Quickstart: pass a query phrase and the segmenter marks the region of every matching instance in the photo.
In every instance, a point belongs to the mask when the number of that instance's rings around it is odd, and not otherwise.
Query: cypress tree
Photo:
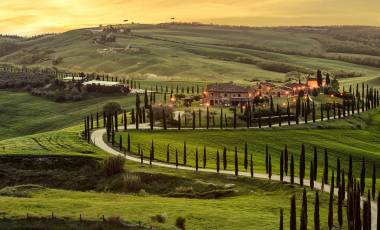
[[[348,176],[348,184],[351,185],[351,182],[353,178],[352,163],[352,157],[350,154],[349,161]]]
[[[198,113],[199,127],[200,129],[202,126],[202,120],[201,111],[199,108]]]
[[[176,160],[175,158],[176,162],[175,160],[176,166],[177,169],[179,164],[178,161],[178,152],[177,147],[175,151],[176,156]]]
[[[167,130],[166,116],[165,109],[162,109],[163,123],[163,129],[166,130]]]
[[[375,200],[376,184],[376,164],[377,163],[373,162],[372,173],[372,199]]]
[[[283,221],[283,210],[281,207],[280,212],[280,217],[279,230],[284,230]]]
[[[324,119],[323,114],[323,106],[321,103],[321,108],[320,109],[321,115],[320,113],[321,117],[321,121],[325,120]]]
[[[198,147],[196,147],[196,157],[195,161],[196,165],[195,164],[196,170],[197,173],[198,171],[199,165],[198,161],[199,163],[198,151]]]
[[[291,199],[291,203],[290,218],[290,228],[291,230],[295,230],[297,229],[296,214],[296,198],[294,194]]]
[[[207,105],[206,111],[207,109],[206,116],[206,129],[209,129],[209,121],[210,119],[209,108]]]
[[[220,129],[223,129],[223,108],[221,108],[220,115]]]
[[[337,168],[336,181],[336,185],[338,189],[340,186],[341,181],[340,178],[341,180],[340,176],[341,172],[340,174],[341,168],[340,163],[340,159],[341,158],[337,157]]]
[[[253,155],[251,152],[250,161],[250,171],[251,177],[252,179],[254,175],[253,164]]]
[[[363,204],[363,228],[361,229],[366,230],[370,230],[370,228],[371,230],[369,221],[370,217],[368,212],[369,210],[369,203],[368,201],[364,201]]]
[[[291,124],[290,109],[290,104],[288,100],[287,105],[287,111],[288,125],[289,127]]]
[[[94,127],[93,122],[93,116],[91,113],[90,117],[91,123],[91,129],[92,131]]]
[[[223,169],[226,170],[227,166],[227,151],[226,147],[224,147],[223,152]]]
[[[150,166],[152,166],[153,156],[153,152],[151,149],[149,157],[149,162]]]
[[[178,116],[178,130],[181,130],[181,115],[179,111]]]
[[[268,170],[269,156],[268,150],[268,146],[267,144],[265,149],[266,153],[266,157],[265,162],[266,168],[266,172],[268,175]]]
[[[290,170],[290,180],[291,184],[294,184],[294,158],[292,153],[291,155]]]
[[[304,187],[303,196],[302,206],[301,213],[301,217],[300,230],[307,230],[308,221],[307,206],[307,201],[306,190]]]
[[[140,100],[139,95],[140,94],[136,93],[136,114],[135,118],[136,128],[137,131],[139,128],[139,122],[140,106]]]
[[[329,207],[328,216],[328,225],[329,229],[332,229],[333,223],[333,213],[334,197],[334,172],[332,172],[331,184],[330,191]]]
[[[233,109],[234,114],[233,117],[233,126],[235,130],[236,128],[237,122],[236,124],[237,120],[236,109],[237,108]],[[248,120],[248,116],[246,119]]]
[[[271,180],[272,174],[272,168],[271,155],[269,155],[269,167],[268,172],[269,170],[268,174],[269,180]]]
[[[339,189],[338,192],[338,222],[340,227],[342,227],[343,223],[343,215],[342,211],[343,207],[342,208],[343,204],[342,192],[342,186],[339,186],[338,189]]]
[[[151,146],[151,150],[152,160],[156,159],[155,158],[155,153],[154,142],[152,138]]]
[[[317,179],[317,175],[318,169],[317,171],[318,165],[318,155],[316,146],[314,146],[314,160],[313,160],[314,162],[313,167],[314,165],[314,170],[313,174],[315,182]]]
[[[323,175],[325,185],[326,184],[328,184],[328,156],[327,149],[325,149],[324,154],[324,170]]]
[[[299,170],[300,185],[302,186],[304,185],[303,181],[304,183],[305,169],[305,146],[306,145],[302,144],[300,157]]]
[[[314,187],[314,177],[315,179],[314,172],[314,168],[313,161],[310,161],[310,177],[309,184],[310,182],[310,187],[313,191]]]
[[[364,192],[365,186],[365,178],[366,168],[365,163],[365,159],[363,156],[362,163],[362,167],[360,181],[360,187],[361,185],[360,190],[361,194],[365,193]]]
[[[377,224],[377,230],[380,230],[380,211],[378,211],[377,214],[377,221],[376,226]],[[380,210],[380,192],[378,193],[377,202],[377,210]]]
[[[314,211],[314,230],[320,230],[320,224],[319,207],[319,195],[317,190],[315,193]]]
[[[112,146],[116,145],[115,144],[115,133],[116,132],[112,131],[111,136],[112,140],[111,138],[112,142]]]
[[[166,162],[169,162],[170,160],[170,144],[167,144],[166,153]]]
[[[206,163],[207,158],[206,147],[206,145],[204,145],[204,149],[203,154],[204,152],[203,157],[203,168],[206,168],[206,165],[207,161]]]
[[[99,126],[99,114],[97,111],[96,116],[96,127],[98,130]]]
[[[284,164],[283,160],[284,156],[283,155],[283,151],[281,151],[280,160],[280,179],[281,183],[283,181],[284,171]]]
[[[152,107],[150,107],[149,110],[150,126],[151,131],[153,131],[154,127],[154,115]]]
[[[193,109],[192,116],[192,129],[195,130],[195,126],[196,126],[195,122],[196,116],[195,112]]]
[[[285,175],[288,175],[288,153],[287,144],[285,144],[284,155],[284,167]]]
[[[123,113],[123,117],[124,131],[128,130],[127,129],[128,122],[126,110],[124,110]]]
[[[122,136],[121,134],[119,137],[119,143],[120,151],[122,151],[123,147]]]
[[[245,142],[244,153],[244,167],[246,171],[248,167],[248,149],[247,142]]]
[[[184,146],[183,159],[183,164],[186,165],[187,161],[187,147],[186,142],[184,142]]]
[[[129,133],[128,132],[127,141],[127,149],[129,153],[131,150],[131,138]]]
[[[235,157],[234,161],[235,167],[235,176],[238,176],[238,156],[237,147],[235,147]]]
[[[217,150],[216,162],[217,168],[217,173],[219,173],[220,169],[220,162],[219,151]]]
[[[345,198],[345,191],[346,193],[345,188],[346,188],[345,185],[346,187],[345,182],[345,174],[343,170],[342,172],[342,180],[341,184],[342,192],[342,199],[344,202]]]
[[[316,116],[315,103],[313,99],[312,115],[312,118],[314,124],[316,121]]]

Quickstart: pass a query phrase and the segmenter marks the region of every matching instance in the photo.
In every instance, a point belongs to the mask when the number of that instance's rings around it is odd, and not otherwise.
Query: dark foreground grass
[[[249,178],[238,178],[218,175],[177,171],[145,166],[140,166],[134,163],[128,162],[126,166],[129,171],[148,171],[154,174],[159,172],[173,176],[212,183],[229,185],[238,192],[236,196],[214,199],[194,199],[165,197],[143,193],[125,195],[121,194],[70,191],[42,188],[29,191],[27,197],[15,197],[10,194],[6,196],[0,196],[0,208],[4,216],[11,219],[25,217],[27,213],[34,216],[48,217],[52,212],[56,216],[73,221],[77,221],[81,215],[83,219],[90,221],[97,221],[104,217],[117,216],[124,220],[135,223],[140,221],[146,225],[156,227],[160,229],[175,229],[174,225],[177,217],[186,217],[186,229],[278,229],[279,215],[280,208],[284,208],[284,216],[285,226],[289,226],[290,198],[295,193],[297,197],[297,215],[299,220],[301,206],[302,188],[295,186],[262,180],[253,180]],[[321,207],[320,212],[322,229],[327,229],[328,194],[321,194]],[[314,192],[307,190],[309,223],[311,227],[313,220]],[[168,216],[165,223],[156,223],[152,217],[158,215]]]

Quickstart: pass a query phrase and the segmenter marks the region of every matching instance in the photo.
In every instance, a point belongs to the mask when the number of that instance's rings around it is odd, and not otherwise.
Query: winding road
[[[108,153],[114,155],[122,156],[131,161],[140,163],[141,161],[140,157],[135,156],[130,153],[126,155],[116,150],[110,146],[104,141],[104,137],[106,133],[106,129],[102,128],[96,130],[91,133],[91,140],[93,144]],[[195,173],[196,169],[195,168],[186,166],[179,166],[177,167],[173,164],[158,162],[153,161],[151,165],[160,167],[181,170],[194,171]],[[371,230],[377,230],[377,203],[371,200]],[[267,174],[254,173],[254,178],[261,179],[269,179]],[[235,175],[235,171],[224,170],[220,170],[218,174],[229,175]],[[208,173],[217,173],[215,169],[199,168],[198,171]],[[139,129],[144,130],[149,130],[150,128],[149,124],[145,123],[139,125]],[[245,172],[239,171],[239,176],[251,177],[250,172]],[[314,184],[315,189],[322,190],[322,184],[315,181]],[[271,180],[280,182],[280,175],[272,175]],[[324,186],[324,192],[330,193],[330,186],[326,184]],[[284,175],[283,181],[290,183],[290,177]],[[295,184],[299,184],[300,182],[299,178],[295,176],[294,181]],[[310,184],[310,180],[304,179],[304,185],[307,186]],[[135,125],[129,125],[127,128],[128,130],[135,129]],[[334,188],[334,196],[338,196],[338,189]],[[367,200],[367,197],[362,197],[361,199],[362,201]],[[149,161],[144,161],[144,164],[149,164]],[[160,127],[155,127],[155,129],[163,129]],[[248,129],[246,128],[240,127],[239,129]],[[268,126],[263,127],[261,128],[268,128]],[[122,130],[123,126],[118,129]],[[218,128],[209,128],[212,129],[220,129]],[[272,127],[276,127],[273,124]],[[177,128],[171,128],[174,130]]]

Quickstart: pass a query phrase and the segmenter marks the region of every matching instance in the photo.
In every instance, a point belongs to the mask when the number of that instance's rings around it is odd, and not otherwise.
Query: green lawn
[[[128,109],[134,105],[135,98],[130,96],[112,96],[98,97],[77,102],[58,103],[39,97],[31,96],[27,93],[22,92],[0,91],[0,120],[5,122],[0,123],[0,141],[9,138],[60,129],[72,126],[82,122],[83,118],[91,113],[101,112],[104,105],[108,102],[112,101],[120,103],[124,109]]]
[[[132,152],[136,153],[139,143],[148,157],[152,140],[154,141],[155,153],[156,160],[166,161],[166,148],[169,143],[170,149],[170,155],[171,163],[175,163],[175,148],[179,153],[179,162],[183,163],[183,148],[185,140],[187,147],[187,164],[194,167],[195,163],[195,149],[199,147],[200,165],[202,165],[203,153],[203,146],[207,145],[207,167],[216,168],[216,151],[222,154],[223,146],[227,148],[228,169],[233,171],[234,153],[234,146],[238,147],[239,160],[240,170],[244,170],[244,143],[247,142],[249,154],[253,153],[255,172],[265,172],[265,145],[268,144],[269,152],[272,156],[273,174],[279,174],[279,165],[280,151],[284,149],[286,143],[290,154],[294,154],[297,173],[298,169],[298,162],[302,144],[306,144],[306,160],[308,169],[311,160],[313,160],[313,147],[316,146],[318,150],[319,181],[322,175],[324,159],[323,151],[327,147],[329,156],[330,175],[332,170],[336,169],[336,158],[340,156],[343,168],[347,173],[348,162],[349,156],[352,155],[354,163],[354,173],[355,177],[359,178],[361,169],[361,160],[364,156],[367,161],[367,178],[370,179],[372,171],[372,161],[380,161],[380,145],[378,141],[380,137],[380,133],[377,128],[380,121],[380,110],[375,110],[361,115],[356,115],[352,118],[332,121],[319,124],[302,125],[295,127],[290,127],[268,129],[242,130],[183,130],[179,131],[175,130],[161,131],[129,131],[131,138]],[[127,132],[120,132],[119,134],[123,135],[124,144],[126,147]],[[380,177],[380,173],[377,169],[377,177]],[[119,141],[118,134],[115,139]],[[307,176],[309,172],[307,168],[306,172]]]
[[[290,197],[295,193],[297,197],[297,218],[299,222],[302,196],[302,190],[299,186],[283,185],[279,183],[259,180],[226,178],[222,176],[217,176],[206,174],[198,176],[194,173],[180,173],[172,169],[172,173],[180,176],[222,183],[236,184],[235,189],[244,194],[237,196],[215,199],[193,199],[164,197],[155,195],[149,195],[144,196],[107,193],[82,192],[48,189],[29,191],[29,198],[23,198],[0,196],[0,208],[4,216],[10,218],[17,218],[24,217],[28,213],[33,216],[49,216],[53,212],[55,216],[78,220],[80,213],[83,219],[98,220],[102,217],[118,216],[125,220],[136,222],[141,221],[146,224],[163,229],[174,229],[175,219],[180,216],[185,217],[187,229],[244,229],[248,228],[257,229],[274,229],[278,228],[280,208],[284,208],[284,222],[287,227],[289,223],[290,207]],[[327,228],[328,194],[320,194],[320,216],[322,229]],[[308,191],[308,211],[310,227],[313,222],[314,192]],[[168,216],[165,224],[160,224],[152,221],[151,217],[162,213]],[[139,166],[126,165],[129,167],[143,169]],[[142,170],[152,171],[148,167]],[[163,170],[154,168],[155,172]],[[334,220],[337,222],[336,211]]]

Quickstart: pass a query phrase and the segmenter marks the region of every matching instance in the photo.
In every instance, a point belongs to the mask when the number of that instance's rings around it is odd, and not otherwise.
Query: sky
[[[177,22],[197,22],[236,25],[261,26],[297,26],[308,25],[312,26],[325,25],[365,25],[380,26],[380,0],[186,0],[53,0],[0,0],[0,33],[7,34],[32,35],[51,32],[61,32],[78,28],[120,23],[127,19],[139,23],[155,23],[168,22],[173,16]]]

